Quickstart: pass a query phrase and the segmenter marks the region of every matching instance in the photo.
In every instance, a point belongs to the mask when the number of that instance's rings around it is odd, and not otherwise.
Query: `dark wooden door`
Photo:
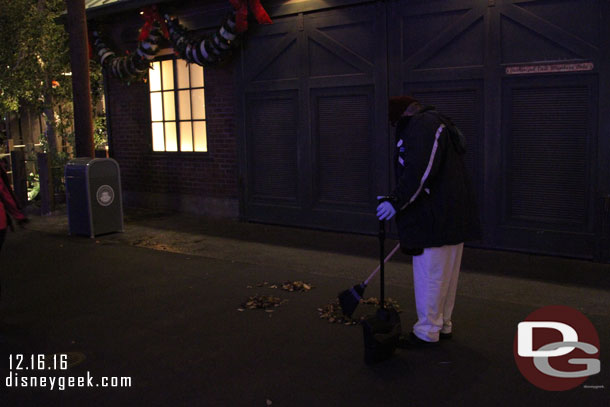
[[[241,173],[243,190],[242,213],[247,220],[287,224],[347,231],[374,232],[377,226],[374,216],[375,194],[387,193],[389,166],[389,148],[387,138],[387,95],[385,6],[380,3],[274,19],[274,25],[257,27],[248,38],[240,62],[241,101],[242,117]]]
[[[466,163],[476,183],[484,230],[483,246],[589,258],[598,256],[601,229],[597,226],[600,217],[598,181],[598,119],[600,71],[600,2],[595,0],[534,1],[502,0],[422,1],[404,0],[389,3],[389,14],[397,17],[388,25],[390,93],[415,95],[453,118],[467,136],[469,147]]]
[[[610,25],[602,22],[610,17],[610,5],[600,0],[391,0],[275,19],[274,25],[256,28],[246,43],[240,60],[242,213],[245,219],[359,232],[375,232],[374,196],[391,190],[390,160],[392,155],[391,132],[387,124],[387,96],[411,94],[452,117],[468,138],[467,165],[477,189],[484,233],[480,246],[605,260],[610,257],[609,222],[603,198],[610,193]]]
[[[466,136],[467,144],[466,164],[476,188],[480,208],[484,208],[484,176],[485,120],[489,119],[490,112],[485,96],[486,41],[488,8],[486,2],[476,1],[396,1],[389,3],[389,14],[395,16],[392,23],[388,25],[389,51],[389,79],[391,95],[407,94],[416,97],[425,104],[434,106],[445,115],[450,116]]]
[[[497,204],[494,216],[494,245],[504,248],[511,248],[560,255],[593,258],[597,256],[599,232],[598,149],[598,125],[600,58],[600,1],[595,0],[559,1],[501,1],[491,17],[495,28],[499,63],[494,73],[500,77],[495,89],[501,96],[495,108],[497,118],[494,128],[500,135],[489,158],[500,164],[487,167],[491,173],[490,181],[498,185],[498,195],[488,201],[488,205]]]

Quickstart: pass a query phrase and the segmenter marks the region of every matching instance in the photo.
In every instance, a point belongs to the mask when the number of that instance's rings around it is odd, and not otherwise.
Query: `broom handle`
[[[385,285],[384,277],[385,275],[384,271],[385,261],[384,257],[385,249],[384,245],[385,239],[385,221],[381,220],[379,222],[379,241],[380,249],[379,253],[380,271],[380,308],[384,310],[385,303],[384,299]]]
[[[387,263],[399,248],[400,247],[400,243],[398,243],[391,251],[386,257],[384,260],[384,264]],[[382,265],[378,265],[376,268],[364,282],[365,287],[376,274],[380,270],[381,266]]]

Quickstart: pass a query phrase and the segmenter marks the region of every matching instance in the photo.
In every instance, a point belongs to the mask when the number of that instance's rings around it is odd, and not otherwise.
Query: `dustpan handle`
[[[385,232],[385,221],[381,220],[379,222],[379,245],[380,249],[379,253],[380,265],[380,306],[382,309],[385,308],[385,300],[384,296],[385,292],[384,273],[384,264],[385,266],[384,258],[384,254],[385,248],[384,250]]]

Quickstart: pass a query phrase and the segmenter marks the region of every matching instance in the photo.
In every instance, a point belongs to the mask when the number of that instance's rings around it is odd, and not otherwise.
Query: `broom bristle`
[[[364,288],[365,288],[363,284],[359,284],[349,289],[339,293],[338,297],[339,301],[343,314],[349,317],[353,314],[359,303],[362,298],[362,294],[364,293]]]

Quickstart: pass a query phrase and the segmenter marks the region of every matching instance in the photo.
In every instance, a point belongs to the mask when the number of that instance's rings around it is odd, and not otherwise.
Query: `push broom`
[[[369,276],[367,279],[360,284],[355,285],[351,288],[339,293],[338,297],[343,314],[349,317],[353,314],[363,296],[365,289],[371,280],[379,271],[381,267],[381,263]],[[388,262],[395,253],[400,248],[400,243],[398,243],[385,258],[383,261],[384,264]]]

